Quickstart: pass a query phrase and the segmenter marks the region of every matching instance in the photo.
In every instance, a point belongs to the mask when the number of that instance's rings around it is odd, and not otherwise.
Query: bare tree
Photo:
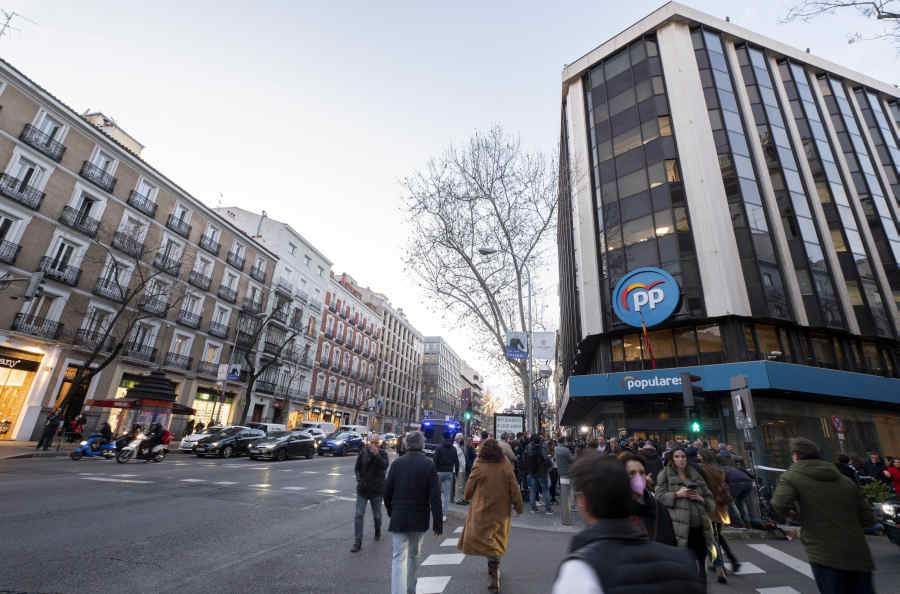
[[[848,9],[856,11],[864,17],[884,22],[884,29],[881,33],[867,36],[857,32],[848,34],[848,43],[876,39],[885,39],[894,43],[900,52],[900,0],[877,0],[863,1],[841,0],[802,0],[790,9],[782,21],[787,22],[799,21],[806,22],[823,15],[829,15]]]
[[[72,418],[81,411],[88,387],[93,379],[122,354],[142,345],[134,344],[133,331],[140,321],[152,318],[164,319],[181,305],[186,293],[185,285],[175,279],[167,279],[166,275],[178,274],[173,268],[183,254],[177,258],[168,252],[170,248],[159,245],[146,245],[142,237],[117,232],[116,240],[125,257],[113,251],[108,245],[97,243],[109,258],[86,258],[85,262],[102,271],[94,291],[116,304],[110,310],[91,309],[81,312],[86,324],[76,332],[75,342],[88,350],[88,356],[76,367],[67,392],[55,405],[55,409],[63,410],[66,418]]]
[[[497,126],[484,133],[477,132],[462,148],[452,147],[429,161],[424,169],[402,181],[407,193],[405,204],[411,229],[404,261],[427,293],[434,298],[444,312],[457,316],[458,324],[475,332],[481,342],[495,358],[503,360],[506,331],[528,329],[527,268],[533,269],[543,262],[552,246],[547,233],[554,229],[557,205],[557,176],[553,160],[540,153],[525,152],[520,143]],[[519,379],[523,395],[529,405],[530,384],[527,361],[505,361],[507,369]],[[493,257],[483,257],[479,251],[484,249],[497,250]]]

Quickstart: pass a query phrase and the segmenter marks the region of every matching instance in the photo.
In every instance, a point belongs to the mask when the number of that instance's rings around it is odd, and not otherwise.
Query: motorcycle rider
[[[108,422],[104,422],[100,429],[98,433],[98,438],[93,441],[92,445],[92,449],[96,451],[102,446],[112,441],[112,432],[110,424]]]
[[[162,427],[160,423],[153,423],[150,426],[146,434],[146,439],[141,442],[138,448],[137,454],[137,458],[142,458],[143,452],[147,452],[148,456],[156,446],[160,444],[163,431]]]

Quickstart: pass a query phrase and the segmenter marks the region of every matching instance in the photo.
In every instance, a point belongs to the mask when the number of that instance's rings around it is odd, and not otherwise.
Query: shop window
[[[694,365],[698,363],[698,354],[696,338],[693,328],[680,328],[673,331],[676,348],[676,353],[679,366]]]
[[[834,354],[833,347],[828,337],[823,335],[811,335],[810,340],[814,358],[817,365],[829,368],[835,368],[836,364]]]
[[[0,359],[5,363],[0,369],[0,440],[13,438],[13,430],[20,414],[25,408],[26,398],[40,364],[42,356],[0,347]]]
[[[724,359],[724,354],[719,325],[709,325],[697,327],[697,333],[701,364],[721,363]]]
[[[748,359],[752,360],[760,358],[760,354],[757,348],[755,339],[754,337],[752,324],[743,324],[744,333],[746,350],[748,355]]]
[[[776,327],[768,325],[764,325],[756,324],[755,328],[759,349],[763,355],[767,356],[775,352],[784,352],[778,338],[778,333]]]
[[[863,355],[866,367],[870,371],[879,374],[881,374],[883,370],[882,365],[881,358],[876,344],[869,342],[863,342],[862,347]]]
[[[623,337],[623,343],[625,355],[626,369],[633,370],[642,368],[642,361],[641,338],[639,334],[630,334]]]
[[[677,366],[676,356],[672,330],[662,330],[649,333],[649,346],[652,351],[657,367],[665,368]]]

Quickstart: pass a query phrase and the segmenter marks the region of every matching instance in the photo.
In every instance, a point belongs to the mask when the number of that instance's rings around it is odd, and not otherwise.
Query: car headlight
[[[336,445],[342,445],[344,444],[344,440],[339,440],[333,443]]]
[[[882,510],[886,515],[893,516],[897,510],[897,505],[889,503],[883,503],[881,506]]]
[[[217,447],[221,444],[218,442],[214,442],[210,444],[212,448],[213,447]]]
[[[273,444],[269,444],[261,446],[263,448],[261,449],[270,450],[272,449],[276,446]]]
[[[81,440],[80,445],[83,446],[87,445],[87,441],[82,441]]]

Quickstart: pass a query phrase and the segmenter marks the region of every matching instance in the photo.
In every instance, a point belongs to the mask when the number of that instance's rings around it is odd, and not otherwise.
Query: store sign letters
[[[16,368],[22,361],[18,359],[8,359],[4,358],[0,360],[0,367],[4,367],[12,369]]]
[[[665,377],[655,376],[648,378],[638,378],[629,375],[624,377],[622,381],[622,388],[627,391],[636,390],[644,390],[648,388],[680,387],[682,382],[680,376]]]
[[[680,300],[680,291],[677,283],[671,275],[659,268],[644,267],[630,272],[621,278],[617,284],[613,293],[613,308],[618,318],[623,322],[634,327],[653,326],[663,322],[677,310]]]

